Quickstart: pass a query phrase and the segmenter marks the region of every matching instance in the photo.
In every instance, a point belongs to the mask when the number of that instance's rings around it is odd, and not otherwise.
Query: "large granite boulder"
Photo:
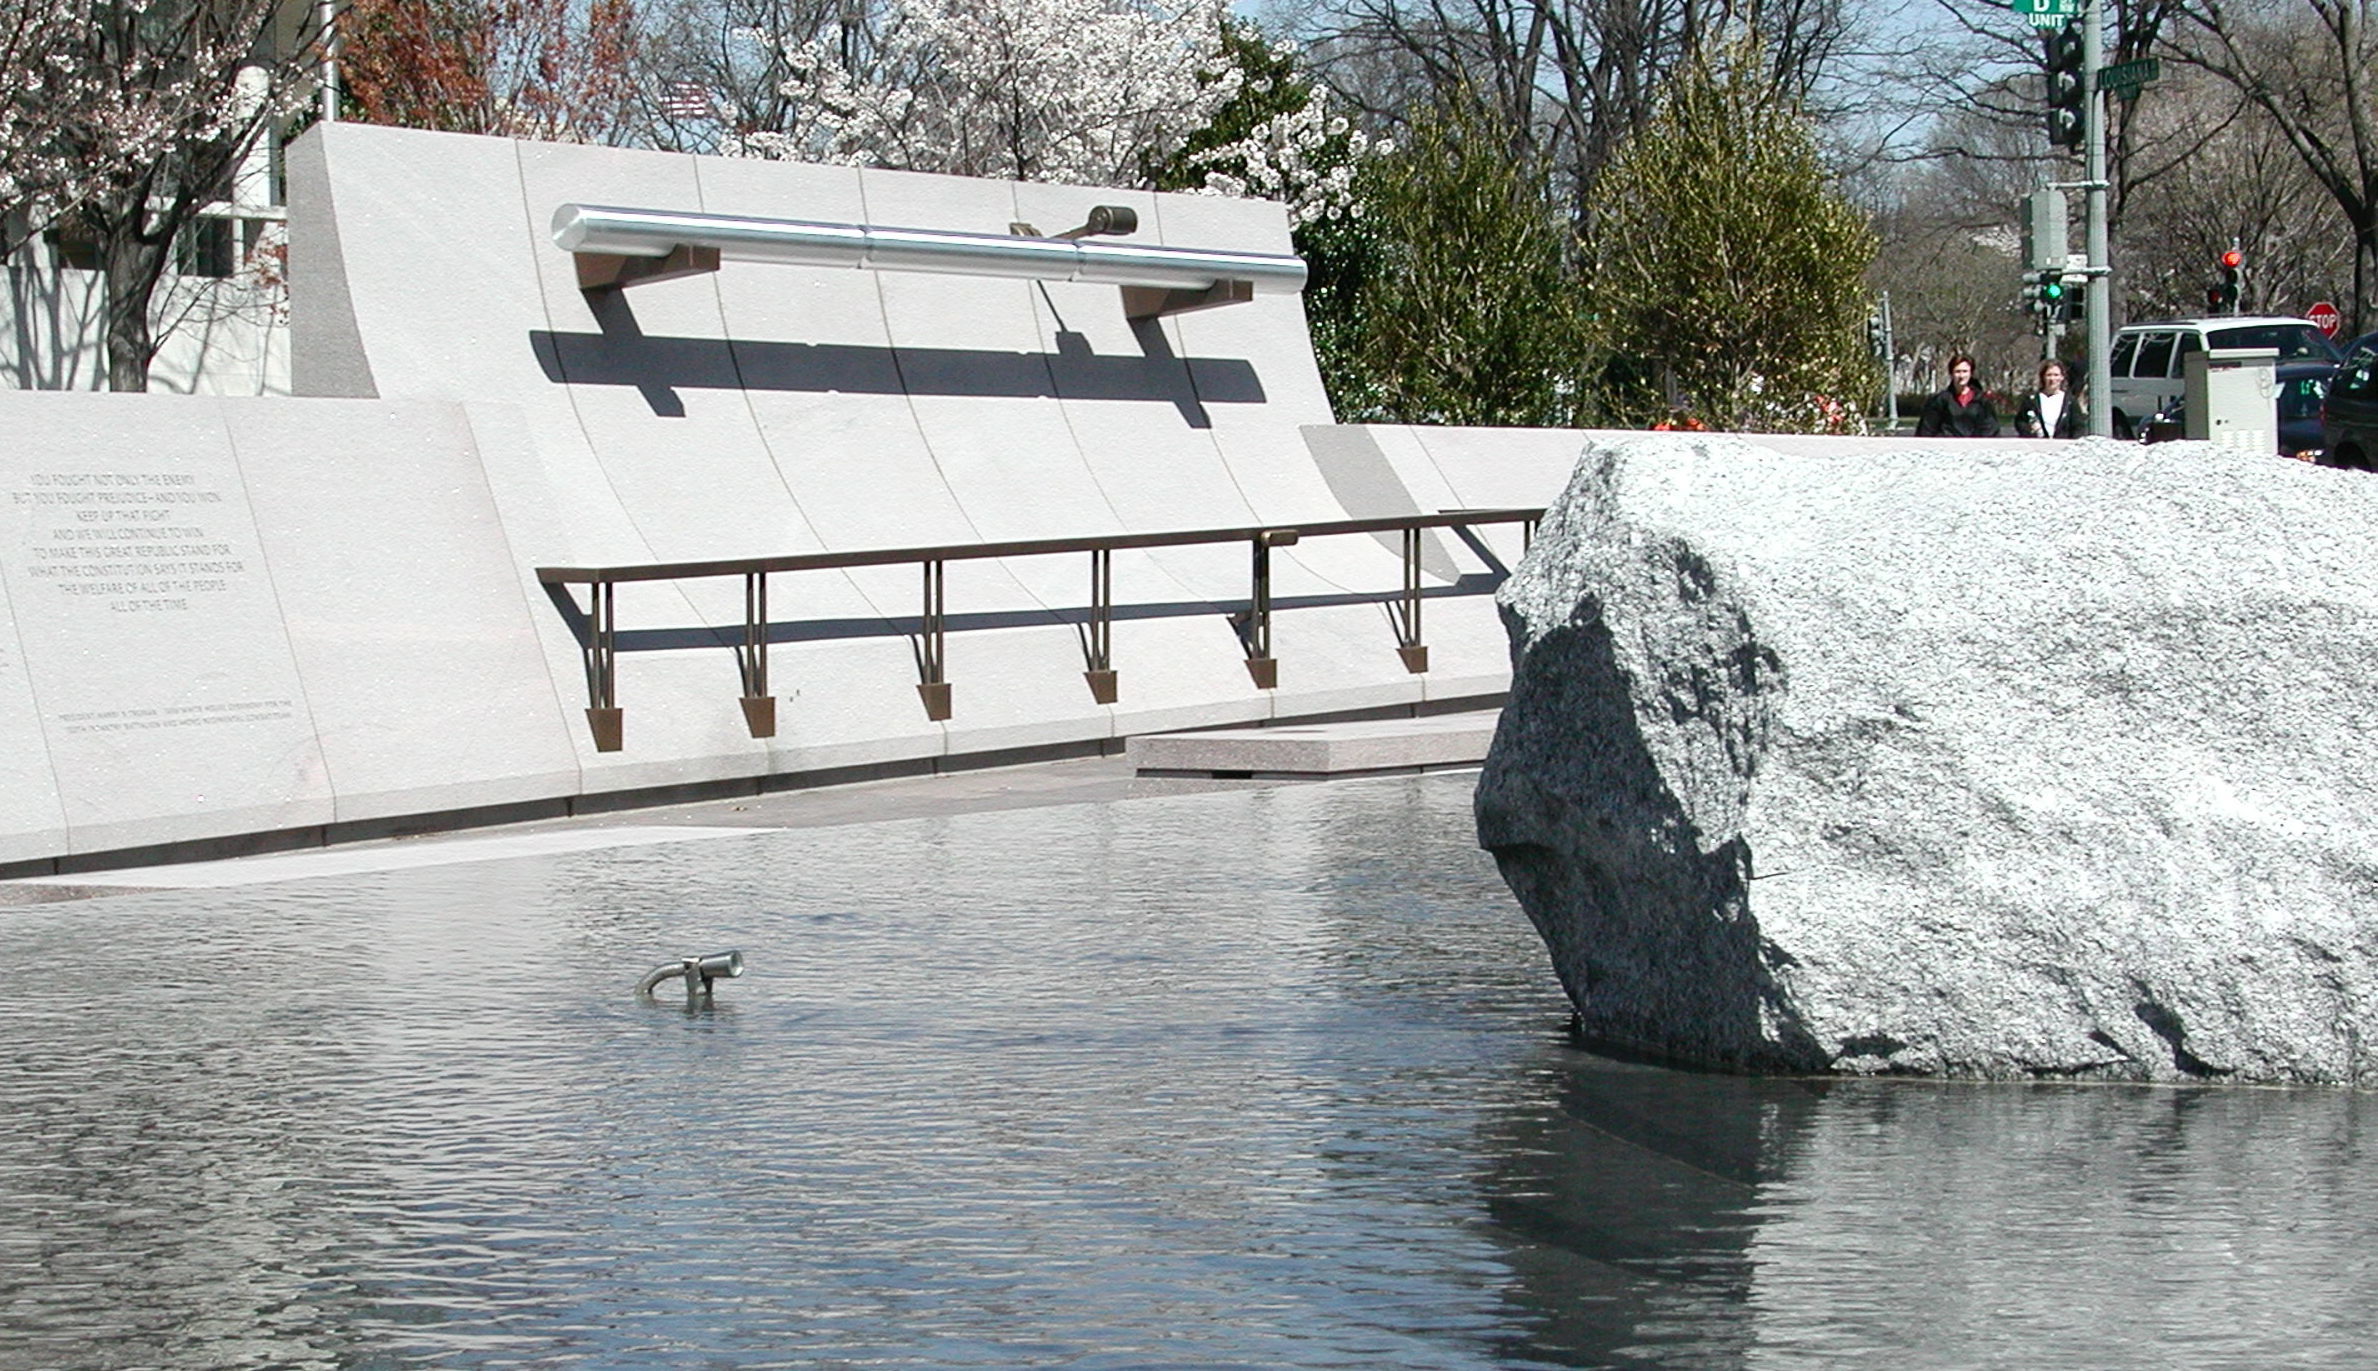
[[[1514,687],[1477,794],[1478,832],[1538,928],[1590,1038],[1695,1063],[1752,1070],[2378,1083],[2378,477],[2182,445],[1810,443],[1667,435],[1592,443],[1500,600],[1514,646]]]

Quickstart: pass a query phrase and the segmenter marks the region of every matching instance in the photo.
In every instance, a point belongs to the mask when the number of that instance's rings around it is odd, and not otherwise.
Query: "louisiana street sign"
[[[2098,90],[2132,90],[2160,79],[2160,64],[2157,58],[2144,58],[2099,68],[2095,84]]]

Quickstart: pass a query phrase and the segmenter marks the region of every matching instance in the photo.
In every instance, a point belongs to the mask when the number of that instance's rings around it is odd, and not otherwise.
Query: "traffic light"
[[[2086,277],[2063,282],[2063,295],[2058,303],[2053,321],[2064,325],[2086,317]]]
[[[2242,252],[2235,247],[2222,253],[2219,262],[2220,277],[2208,292],[2208,303],[2212,310],[2235,312],[2240,301],[2243,263]]]
[[[2085,102],[2088,95],[2082,35],[2070,26],[2044,31],[2048,139],[2053,147],[2080,149],[2085,141]]]
[[[2040,270],[2023,273],[2022,303],[2026,311],[2036,316],[2035,324],[2043,333],[2049,325],[2065,321],[2071,289],[2062,278],[2061,271]]]
[[[2058,272],[2040,272],[2038,331],[2045,335],[2066,320],[2067,288]]]

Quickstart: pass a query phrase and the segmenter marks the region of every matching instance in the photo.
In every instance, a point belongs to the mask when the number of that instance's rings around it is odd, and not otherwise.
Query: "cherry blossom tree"
[[[1225,0],[1185,0],[1177,9],[1149,0],[893,0],[859,41],[844,33],[786,45],[792,127],[744,134],[728,145],[733,152],[970,175],[1119,186],[1142,186],[1237,93],[1239,73],[1224,58],[1220,37]]]
[[[75,158],[65,132],[102,94],[81,71],[51,63],[50,54],[75,49],[84,39],[92,20],[88,6],[75,0],[0,0],[0,69],[11,74],[0,98],[6,116],[0,119],[0,216],[0,253],[11,250],[62,211],[79,203],[93,189],[93,168]]]
[[[21,33],[39,32],[38,56],[18,50],[11,109],[18,116],[7,133],[14,209],[29,229],[60,221],[96,246],[103,276],[105,348],[111,389],[143,391],[157,346],[151,303],[180,237],[229,191],[243,159],[260,135],[298,101],[312,78],[313,35],[284,26],[277,0],[80,0],[69,7],[36,0],[0,0]]]
[[[1211,79],[1228,82],[1233,93],[1154,175],[1155,189],[1271,199],[1285,205],[1292,228],[1299,230],[1299,251],[1311,256],[1310,227],[1362,212],[1354,181],[1363,162],[1393,146],[1355,126],[1306,66],[1304,51],[1240,18],[1224,17],[1221,34],[1223,59],[1236,72]]]
[[[1361,213],[1364,205],[1356,190],[1356,177],[1367,159],[1393,150],[1392,141],[1373,138],[1337,107],[1329,89],[1308,78],[1294,49],[1279,49],[1235,23],[1226,32],[1226,44],[1239,64],[1238,94],[1205,129],[1198,131],[1158,180],[1158,187],[1273,200],[1285,205],[1292,228],[1298,229]]]

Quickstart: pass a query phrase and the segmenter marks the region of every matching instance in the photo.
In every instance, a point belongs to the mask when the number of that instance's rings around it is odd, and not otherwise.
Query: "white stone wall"
[[[1428,481],[1333,432],[1298,299],[1286,296],[1134,325],[1114,287],[731,264],[719,273],[589,297],[547,232],[556,205],[575,202],[998,232],[1012,221],[1071,225],[1094,203],[1132,203],[1145,241],[1287,251],[1285,220],[1272,204],[537,144],[341,124],[316,129],[291,149],[290,352],[299,399],[0,394],[0,423],[37,436],[0,460],[0,583],[11,635],[0,648],[0,863],[528,800],[1101,740],[1173,728],[1480,697],[1508,681],[1507,650],[1488,592],[1521,547],[1518,527],[1428,542],[1426,616],[1431,673],[1406,672],[1383,598],[1402,583],[1395,536],[1309,539],[1273,554],[1277,691],[1254,686],[1230,615],[1250,594],[1244,543],[1115,555],[1117,704],[1098,705],[1082,677],[1088,555],[949,564],[951,719],[930,721],[915,692],[920,573],[914,565],[781,576],[771,581],[777,736],[752,739],[738,705],[739,578],[620,587],[622,751],[593,749],[577,628],[535,579],[538,565],[598,565],[1315,521],[1552,498],[1565,471],[1515,448],[1520,475]],[[206,492],[207,521],[170,518],[186,492]]]
[[[127,848],[567,794],[577,782],[561,705],[539,653],[529,602],[508,554],[476,438],[454,405],[4,392],[0,424],[17,437],[0,455],[0,851],[0,862]]]

